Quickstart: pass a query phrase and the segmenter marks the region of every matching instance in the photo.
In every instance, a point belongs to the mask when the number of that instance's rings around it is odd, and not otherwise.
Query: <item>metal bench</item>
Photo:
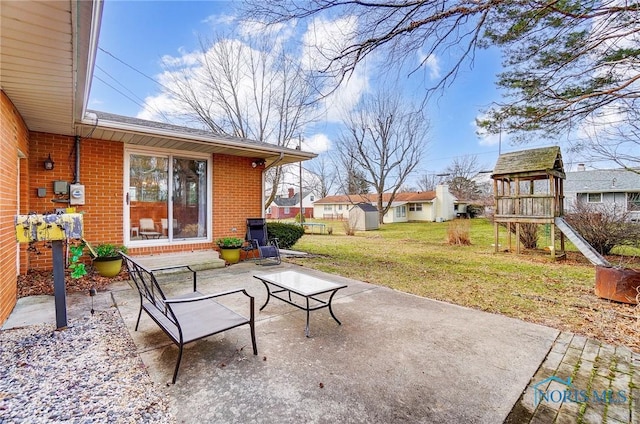
[[[140,296],[140,308],[135,328],[137,332],[143,309],[179,348],[178,356],[172,381],[175,384],[185,344],[234,328],[249,324],[251,334],[253,353],[257,356],[257,349],[255,331],[254,297],[249,295],[245,289],[237,289],[215,294],[203,295],[197,291],[197,279],[196,272],[187,265],[181,265],[150,270],[139,264],[131,257],[121,253],[131,279],[135,284]],[[154,272],[159,271],[176,271],[182,268],[187,269],[193,273],[193,291],[179,296],[168,299],[159,285]],[[249,319],[215,301],[219,298],[240,293],[249,298]]]

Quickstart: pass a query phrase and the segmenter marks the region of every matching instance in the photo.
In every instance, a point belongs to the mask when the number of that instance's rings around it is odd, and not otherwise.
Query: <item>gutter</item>
[[[277,166],[277,164],[281,162],[284,158],[284,154],[285,153],[281,152],[278,159],[275,160],[268,165],[267,165],[263,171],[263,173],[267,171],[269,169],[273,167]]]
[[[195,134],[185,133],[169,130],[144,127],[138,125],[124,124],[118,122],[102,120],[99,128],[106,130],[120,131],[128,133],[132,133],[148,137],[156,137],[180,140],[192,143],[218,146],[225,147],[230,147],[252,153],[276,153],[281,155],[281,158],[275,161],[281,161],[284,154],[302,160],[314,159],[318,154],[307,152],[301,152],[300,150],[290,149],[264,143],[254,146],[247,142],[242,142],[211,137]],[[80,125],[93,126],[96,124],[87,121],[83,118]]]

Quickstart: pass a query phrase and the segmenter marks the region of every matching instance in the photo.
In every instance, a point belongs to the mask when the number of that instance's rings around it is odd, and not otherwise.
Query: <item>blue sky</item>
[[[219,18],[233,14],[233,3],[222,1],[123,1],[105,0],[99,46],[112,55],[98,51],[89,104],[89,108],[129,116],[146,117],[143,113],[145,99],[158,95],[161,90],[160,86],[138,72],[155,79],[162,72],[161,57],[168,55],[175,58],[199,48],[198,35],[211,36],[216,29],[223,29]],[[440,173],[456,156],[477,155],[480,165],[485,169],[492,169],[498,155],[497,137],[481,138],[476,135],[474,121],[482,109],[498,97],[494,83],[496,74],[500,69],[500,55],[494,51],[479,51],[472,69],[464,67],[454,84],[427,105],[426,114],[431,121],[430,142],[423,160],[417,170],[417,176],[427,173]],[[319,123],[305,133],[305,137],[313,138],[315,132],[323,132],[330,139],[335,136],[335,125]],[[418,86],[426,81],[418,81],[415,75],[412,80],[406,79],[407,91],[424,90]],[[502,152],[523,149],[509,145],[504,136],[501,147]],[[365,74],[372,81],[377,81],[376,76]],[[421,73],[419,77],[428,80],[428,75]]]

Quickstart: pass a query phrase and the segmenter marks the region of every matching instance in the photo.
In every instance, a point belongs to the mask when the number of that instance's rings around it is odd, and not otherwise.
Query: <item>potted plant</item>
[[[108,243],[104,243],[93,247],[87,244],[88,247],[93,258],[93,266],[100,275],[106,277],[115,277],[120,273],[122,265],[122,258],[119,253],[119,250],[126,254],[127,250],[126,246],[118,246]]]
[[[240,250],[244,243],[243,239],[235,237],[224,237],[216,240],[216,243],[219,248],[221,253],[219,256],[227,262],[233,264],[238,263],[240,259]]]

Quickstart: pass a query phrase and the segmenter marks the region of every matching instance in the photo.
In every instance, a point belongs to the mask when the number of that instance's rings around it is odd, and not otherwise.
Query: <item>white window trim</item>
[[[602,203],[603,201],[603,193],[586,193],[587,199],[587,203]],[[600,200],[598,201],[592,201],[591,199],[591,195],[598,195],[600,196]]]
[[[212,155],[195,152],[171,149],[149,148],[151,147],[125,145],[124,152],[123,181],[124,183],[122,196],[123,214],[123,239],[126,246],[136,247],[171,246],[190,244],[207,244],[212,242],[213,224],[212,216],[213,214],[213,198],[212,194],[213,188],[213,162]],[[202,238],[183,240],[172,240],[170,243],[168,239],[131,240],[129,206],[127,203],[127,194],[129,191],[129,173],[130,161],[129,159],[131,154],[135,154],[165,156],[180,156],[188,158],[207,160],[207,208],[206,212],[207,218],[207,236]]]

